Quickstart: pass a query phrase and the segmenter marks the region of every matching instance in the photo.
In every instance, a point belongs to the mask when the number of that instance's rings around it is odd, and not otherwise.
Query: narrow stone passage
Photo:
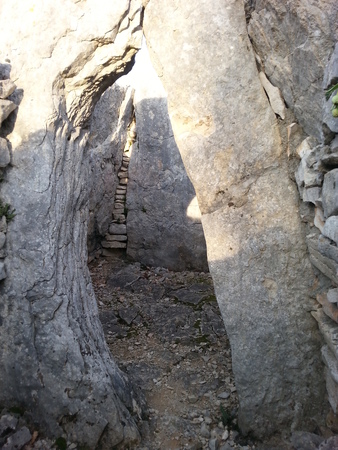
[[[127,372],[130,378],[139,385],[145,393],[149,409],[149,421],[143,421],[143,439],[140,449],[205,449],[214,448],[227,449],[256,448],[252,442],[243,441],[237,430],[237,414],[238,400],[232,372],[230,346],[214,293],[212,280],[209,273],[199,272],[173,272],[166,269],[147,267],[118,258],[96,259],[89,265],[107,342],[120,368]]]

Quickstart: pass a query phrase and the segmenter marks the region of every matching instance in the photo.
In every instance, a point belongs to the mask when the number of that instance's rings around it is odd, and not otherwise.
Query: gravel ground
[[[138,263],[131,264],[122,259],[108,258],[94,261],[89,265],[98,302],[101,320],[109,347],[120,367],[139,385],[145,394],[149,410],[149,421],[143,422],[140,450],[171,449],[256,449],[254,443],[241,437],[237,430],[237,418],[238,400],[232,372],[230,345],[215,297],[210,274],[193,272],[173,272],[163,268],[145,267]]]
[[[108,344],[120,368],[127,373],[134,385],[138,385],[145,396],[147,404],[146,418],[139,423],[142,439],[140,445],[131,450],[240,450],[338,450],[338,437],[328,427],[321,427],[317,434],[302,432],[294,432],[289,441],[273,440],[263,443],[255,442],[240,435],[237,424],[238,400],[232,369],[230,346],[215,297],[210,273],[184,272],[175,272],[162,268],[145,267],[138,263],[131,263],[121,256],[94,259],[89,265],[98,304],[100,317]],[[24,414],[14,410],[2,410],[0,416],[0,450],[43,450],[58,449],[81,450],[61,437],[56,441],[40,437],[38,430],[28,428]]]

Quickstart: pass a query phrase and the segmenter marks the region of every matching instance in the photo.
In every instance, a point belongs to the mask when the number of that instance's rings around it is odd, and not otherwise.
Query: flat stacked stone
[[[325,378],[328,398],[334,414],[338,417],[338,291],[336,287],[338,283],[338,165],[337,139],[335,139],[328,145],[318,144],[311,138],[307,138],[301,143],[296,151],[300,160],[295,176],[301,198],[306,203],[314,210],[314,216],[311,233],[307,235],[307,243],[311,262],[325,277],[327,284],[331,281],[331,286],[326,287],[326,291],[317,294],[318,310],[312,313],[318,324],[326,344],[322,348],[322,357],[325,364]]]

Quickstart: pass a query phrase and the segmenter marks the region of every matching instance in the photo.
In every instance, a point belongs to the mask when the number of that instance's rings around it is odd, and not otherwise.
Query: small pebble
[[[210,436],[210,430],[208,426],[207,426],[205,422],[204,421],[201,425],[200,433],[203,437],[208,439]]]
[[[229,438],[229,431],[226,429],[222,435],[222,440],[225,441]]]
[[[226,391],[225,391],[221,393],[216,397],[223,399],[228,399],[230,397],[230,393]]]

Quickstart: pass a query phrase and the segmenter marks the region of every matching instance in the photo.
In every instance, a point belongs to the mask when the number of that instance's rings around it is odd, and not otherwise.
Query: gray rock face
[[[326,221],[322,231],[323,235],[327,237],[333,241],[338,245],[338,216],[330,216]]]
[[[133,85],[135,89],[135,113],[137,140],[133,148],[129,165],[129,178],[127,196],[127,206],[128,214],[127,221],[128,243],[127,254],[134,259],[148,265],[166,267],[172,270],[184,270],[188,269],[207,270],[206,246],[195,191],[188,177],[173,135],[169,117],[166,96],[162,85],[151,65],[146,47],[144,46],[133,70]]]
[[[141,3],[127,0],[117,3],[64,1],[61,7],[50,0],[39,0],[31,11],[18,15],[14,2],[4,2],[1,6],[6,21],[1,28],[2,56],[12,61],[11,76],[24,94],[12,132],[7,136],[13,147],[13,170],[8,171],[6,182],[1,184],[1,197],[16,209],[17,216],[7,226],[6,244],[10,251],[6,260],[7,278],[0,283],[0,348],[0,385],[7,388],[0,391],[0,404],[6,406],[20,404],[44,432],[57,437],[65,433],[69,440],[94,449],[99,441],[102,448],[135,446],[140,436],[131,413],[136,400],[128,381],[112,359],[105,342],[87,266],[87,228],[89,205],[88,197],[92,182],[87,143],[89,129],[80,127],[87,124],[95,103],[107,86],[127,70],[131,59],[140,44]],[[32,22],[36,24],[34,34]]]
[[[259,56],[266,75],[273,85],[278,86],[281,90],[288,107],[292,108],[298,121],[309,135],[313,135],[322,140],[327,136],[332,136],[332,131],[338,132],[338,121],[333,119],[330,112],[331,101],[326,102],[323,93],[323,88],[329,87],[337,75],[333,68],[337,65],[337,50],[332,52],[338,38],[338,33],[336,25],[338,18],[338,13],[335,0],[322,0],[314,3],[310,0],[295,0],[290,5],[278,0],[256,0],[255,9],[251,14],[248,30],[255,49]],[[326,80],[323,86],[324,74]]]
[[[312,275],[297,210],[297,193],[288,178],[286,165],[283,159],[274,115],[268,104],[259,79],[254,56],[246,32],[245,16],[240,2],[217,3],[210,6],[210,2],[201,0],[193,5],[183,0],[160,2],[149,0],[145,15],[145,34],[155,66],[168,93],[169,110],[175,137],[185,165],[195,188],[201,210],[208,251],[208,259],[217,297],[232,346],[233,366],[240,403],[240,427],[245,432],[251,431],[258,436],[265,436],[284,429],[311,428],[312,419],[320,419],[324,404],[324,384],[322,364],[319,357],[319,341],[316,326],[309,313],[304,313],[304,306],[311,308],[308,293]]]

